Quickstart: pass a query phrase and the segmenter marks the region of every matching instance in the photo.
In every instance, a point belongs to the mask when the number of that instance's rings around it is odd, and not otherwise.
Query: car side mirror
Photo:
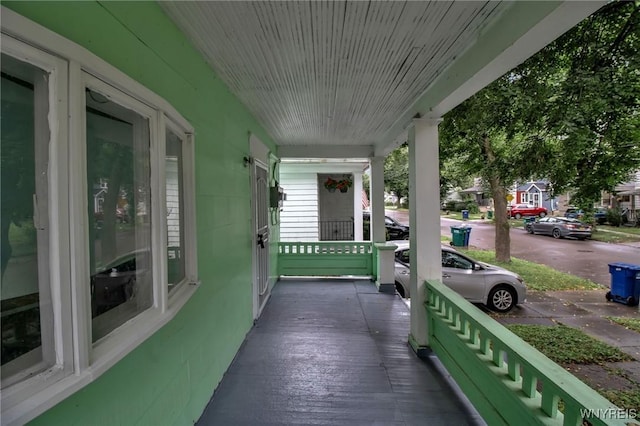
[[[483,269],[482,266],[476,263],[474,263],[473,268],[474,271],[479,271]]]

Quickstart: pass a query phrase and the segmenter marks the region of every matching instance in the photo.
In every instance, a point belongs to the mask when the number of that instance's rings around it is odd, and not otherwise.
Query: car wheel
[[[409,240],[410,238],[410,234],[408,233],[406,233],[404,234],[402,239],[405,240]]]
[[[516,303],[516,294],[513,288],[507,286],[501,285],[503,286],[498,286],[492,289],[490,293],[487,301],[487,305],[490,309],[501,313],[505,313],[511,310]]]
[[[515,219],[520,219],[522,217],[520,213],[517,213],[514,215]]]
[[[542,218],[546,216],[546,213],[544,212],[540,212],[539,215],[540,218]]]
[[[552,234],[553,238],[557,239],[561,238],[561,233],[559,229],[558,228],[554,228],[552,232]]]

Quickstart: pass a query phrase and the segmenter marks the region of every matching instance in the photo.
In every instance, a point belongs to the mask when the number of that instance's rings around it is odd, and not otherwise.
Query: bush
[[[606,217],[607,222],[612,226],[614,226],[618,227],[622,225],[622,219],[621,212],[619,208],[613,208],[607,210]]]
[[[463,210],[468,210],[470,214],[475,214],[480,212],[477,202],[470,200],[465,201],[447,201],[445,204],[445,210],[451,211],[455,211],[459,212]]]
[[[466,210],[469,210],[469,213],[474,214],[480,213],[480,210],[478,205],[477,202],[473,201],[469,201],[466,206]]]

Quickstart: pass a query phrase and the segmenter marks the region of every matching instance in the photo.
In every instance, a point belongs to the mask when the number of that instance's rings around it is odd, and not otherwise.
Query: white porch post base
[[[395,279],[394,275],[395,271],[395,259],[394,254],[397,247],[395,244],[389,243],[375,243],[374,245],[376,253],[376,279],[375,283],[379,291],[380,292],[391,293],[395,293]]]

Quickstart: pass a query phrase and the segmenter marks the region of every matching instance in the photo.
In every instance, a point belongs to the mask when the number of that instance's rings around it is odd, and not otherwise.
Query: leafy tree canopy
[[[456,173],[483,177],[490,185],[496,205],[496,248],[498,260],[509,260],[509,243],[505,201],[506,187],[518,180],[548,178],[555,192],[573,190],[575,201],[586,206],[599,198],[601,190],[609,190],[626,179],[640,164],[640,54],[640,2],[613,2],[578,25],[517,68],[506,74],[445,115],[440,131],[442,162]]]
[[[398,198],[398,207],[400,204],[400,198],[408,196],[409,192],[409,173],[408,150],[408,145],[403,143],[400,147],[393,151],[386,157],[384,167],[384,173],[385,189],[389,192],[394,193]]]

